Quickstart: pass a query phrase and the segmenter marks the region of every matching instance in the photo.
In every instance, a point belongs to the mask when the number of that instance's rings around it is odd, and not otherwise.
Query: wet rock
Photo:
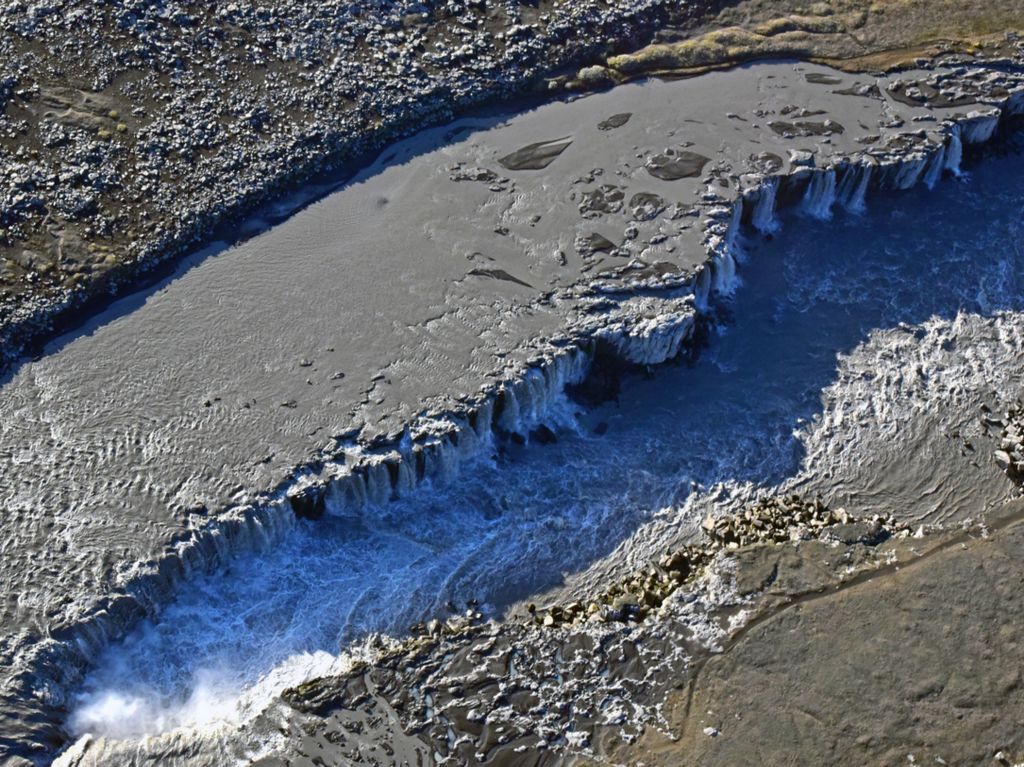
[[[558,441],[557,434],[548,427],[544,425],[541,425],[530,432],[530,440],[539,444],[552,444]]]
[[[573,142],[569,137],[545,142],[540,142],[528,145],[499,159],[499,163],[509,170],[517,171],[526,170],[538,170],[548,167]]]
[[[617,213],[622,210],[625,196],[625,191],[623,187],[612,184],[603,184],[597,188],[583,193],[578,209],[583,218],[599,218],[609,214]]]
[[[627,123],[631,117],[633,113],[620,113],[611,116],[608,118],[598,123],[598,130],[607,131],[621,127]]]
[[[618,247],[607,238],[599,233],[594,232],[587,236],[580,236],[576,242],[576,250],[582,255],[588,256],[600,252],[610,253]]]
[[[983,410],[982,422],[985,428],[1001,428],[1000,447],[993,452],[993,459],[1002,471],[1013,481],[1019,485],[1024,485],[1024,408],[1018,401],[999,418],[988,409]]]
[[[849,88],[833,91],[838,95],[846,95],[880,99],[882,98],[882,93],[876,83],[864,84],[856,83]]]
[[[656,218],[659,214],[665,210],[666,205],[664,199],[657,194],[645,192],[641,192],[633,195],[629,201],[630,214],[634,220],[643,221],[648,221]]]
[[[795,168],[804,167],[814,167],[815,163],[814,158],[814,153],[807,150],[790,150],[789,155],[790,164]]]
[[[645,165],[647,172],[656,178],[669,181],[700,176],[706,164],[710,162],[710,158],[688,150],[670,150],[650,157]]]
[[[289,496],[289,502],[296,516],[303,519],[317,520],[323,517],[326,512],[326,498],[322,488],[313,486]]]
[[[845,132],[845,128],[840,124],[831,120],[827,120],[823,122],[807,121],[800,121],[792,123],[783,121],[770,121],[767,125],[778,135],[788,137],[800,137],[825,136],[835,133],[841,134]]]
[[[776,174],[784,168],[785,162],[779,155],[769,152],[762,152],[751,157],[751,165],[758,171],[764,174]]]

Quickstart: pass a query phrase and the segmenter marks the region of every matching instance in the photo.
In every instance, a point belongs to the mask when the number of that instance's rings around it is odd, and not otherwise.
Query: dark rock
[[[542,444],[552,444],[558,441],[557,434],[548,427],[542,424],[530,432],[530,440]]]
[[[514,283],[529,288],[533,288],[530,284],[513,276],[504,270],[499,269],[475,268],[466,273],[469,275],[494,279],[501,280]]]
[[[289,501],[296,516],[303,519],[317,520],[323,517],[326,512],[326,498],[322,487],[316,486],[310,486],[289,497]]]
[[[811,84],[834,85],[838,85],[843,82],[841,78],[835,76],[822,73],[807,73],[805,76],[806,81]]]
[[[580,252],[589,255],[598,252],[610,252],[616,249],[617,246],[611,241],[602,235],[595,232],[584,238],[582,238]]]
[[[568,138],[564,138],[545,142],[541,142],[528,145],[497,160],[501,165],[509,170],[517,171],[522,170],[537,170],[545,168],[551,164],[573,141]]]

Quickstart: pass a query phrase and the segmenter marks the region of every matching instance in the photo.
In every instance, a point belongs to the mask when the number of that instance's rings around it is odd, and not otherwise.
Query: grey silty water
[[[942,182],[936,190],[874,197],[864,215],[840,212],[828,223],[797,213],[785,216],[773,241],[751,233],[735,294],[726,301],[708,346],[694,364],[674,364],[626,381],[618,400],[589,410],[565,401],[556,444],[498,445],[446,488],[422,488],[415,496],[364,511],[361,517],[304,522],[272,553],[236,560],[227,571],[193,580],[163,614],[108,650],[83,687],[71,721],[74,729],[125,737],[245,715],[238,708],[259,705],[276,689],[331,666],[334,656],[374,631],[402,635],[414,621],[478,599],[493,615],[520,598],[562,585],[584,591],[604,572],[642,558],[690,532],[703,514],[770,490],[797,488],[860,513],[889,512],[923,522],[947,520],[966,498],[977,507],[999,502],[1012,492],[987,453],[977,422],[977,405],[1014,397],[1024,365],[1019,358],[1024,335],[1021,157],[981,165],[968,180]]]

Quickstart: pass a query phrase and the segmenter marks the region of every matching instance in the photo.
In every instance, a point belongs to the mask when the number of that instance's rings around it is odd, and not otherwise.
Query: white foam
[[[802,209],[807,215],[820,220],[827,220],[831,218],[833,206],[836,200],[836,177],[834,169],[830,168],[823,170],[819,170],[812,173],[810,181],[802,203]]]

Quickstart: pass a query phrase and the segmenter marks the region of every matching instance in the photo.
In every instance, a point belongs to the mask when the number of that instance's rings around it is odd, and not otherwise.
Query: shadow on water
[[[1024,309],[1024,265],[1022,157],[978,167],[969,182],[944,181],[937,189],[874,197],[864,217],[837,212],[834,221],[820,223],[797,214],[784,215],[782,234],[773,241],[751,236],[739,287],[726,306],[728,314],[696,364],[663,366],[652,377],[628,381],[618,402],[583,411],[566,401],[574,427],[560,429],[556,444],[501,447],[446,488],[424,489],[413,497],[367,511],[361,520],[332,519],[300,523],[296,532],[268,555],[241,558],[226,573],[195,579],[155,624],[148,623],[109,651],[87,681],[72,722],[73,728],[127,736],[231,715],[239,691],[282,663],[295,672],[279,672],[276,687],[309,674],[311,652],[333,653],[373,631],[403,634],[414,621],[480,600],[496,612],[509,603],[554,586],[612,552],[660,514],[681,530],[694,521],[676,510],[694,496],[711,495],[720,483],[770,488],[798,474],[806,454],[797,429],[823,412],[823,391],[836,381],[838,359],[859,347],[876,331],[971,313],[984,315]]]

